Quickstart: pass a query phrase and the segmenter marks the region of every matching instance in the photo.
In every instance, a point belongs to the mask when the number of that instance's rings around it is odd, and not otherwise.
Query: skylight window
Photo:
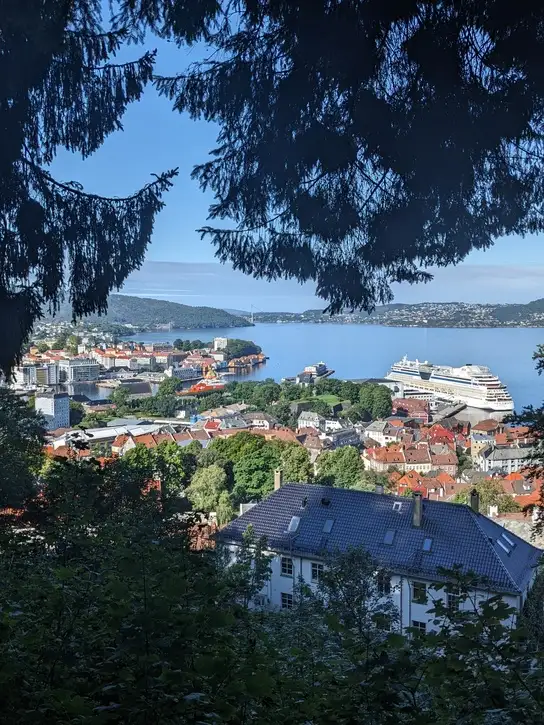
[[[424,552],[430,552],[432,547],[432,539],[428,538],[425,538],[423,543],[423,547],[422,547]]]
[[[287,532],[290,533],[295,533],[298,529],[301,520],[299,516],[293,516],[288,526]]]
[[[392,545],[395,537],[395,530],[387,530],[384,537],[384,544],[388,545]]]
[[[511,550],[501,539],[500,537],[498,540],[497,538],[497,544],[508,554],[510,554]]]
[[[402,502],[394,502],[393,505],[393,511],[400,512],[401,512],[402,508]]]
[[[327,519],[324,524],[323,529],[323,533],[328,534],[330,534],[332,530],[334,524],[334,520],[332,519]]]
[[[516,542],[510,538],[507,534],[503,532],[501,535],[503,539],[507,540],[506,541],[510,546],[514,547]]]

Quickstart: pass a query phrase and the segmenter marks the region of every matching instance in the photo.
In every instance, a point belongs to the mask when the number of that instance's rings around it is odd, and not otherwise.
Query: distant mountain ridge
[[[84,318],[84,321],[97,323],[127,325],[140,329],[160,329],[170,326],[175,329],[195,329],[241,327],[246,327],[252,325],[247,320],[218,308],[199,306],[191,306],[169,301],[118,294],[114,294],[109,297],[107,314],[100,316],[94,315]],[[72,316],[71,306],[66,302],[53,318],[60,321],[70,321]]]
[[[344,324],[355,323],[407,327],[544,327],[544,297],[528,303],[512,304],[487,304],[452,302],[448,303],[421,303],[411,304],[395,303],[378,307],[372,314],[362,312],[344,313],[331,317],[320,310],[310,310],[300,313],[256,313],[254,319],[258,322],[304,322],[320,324],[329,323]]]

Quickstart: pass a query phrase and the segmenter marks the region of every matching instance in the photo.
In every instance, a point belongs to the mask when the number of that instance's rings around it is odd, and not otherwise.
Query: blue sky
[[[190,121],[189,116],[172,111],[172,104],[149,87],[140,102],[129,107],[123,119],[124,131],[110,136],[98,152],[84,161],[69,152],[61,152],[52,167],[55,177],[65,181],[73,180],[81,182],[87,191],[106,195],[125,196],[152,180],[151,174],[179,166],[179,173],[174,186],[165,198],[166,206],[157,219],[153,239],[146,258],[148,262],[181,263],[179,282],[164,286],[162,265],[145,264],[143,270],[128,280],[125,291],[164,297],[193,304],[205,304],[247,309],[250,298],[261,309],[301,309],[323,305],[314,298],[312,287],[289,282],[277,286],[245,279],[227,269],[214,267],[214,290],[202,289],[199,267],[195,267],[194,285],[186,284],[190,277],[188,264],[214,263],[214,250],[207,240],[202,241],[195,230],[207,222],[208,208],[213,199],[210,193],[204,194],[190,176],[194,165],[205,161],[208,153],[215,145],[216,129],[211,123]],[[435,281],[427,285],[395,287],[396,301],[448,301],[455,300],[501,302],[528,301],[544,295],[544,247],[540,237],[500,239],[491,250],[473,253],[455,269],[438,270]],[[167,42],[154,42],[159,49],[156,73],[171,74],[183,71],[188,64],[202,58],[202,49],[178,48]],[[124,60],[135,56],[140,50],[130,46],[119,59]]]

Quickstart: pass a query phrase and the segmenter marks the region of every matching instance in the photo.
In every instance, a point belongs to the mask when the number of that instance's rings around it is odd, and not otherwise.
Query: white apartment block
[[[472,608],[491,596],[501,595],[507,604],[520,611],[533,584],[543,552],[480,513],[477,494],[472,496],[470,506],[421,499],[420,495],[409,498],[308,484],[287,484],[277,487],[274,493],[248,510],[219,532],[217,539],[235,553],[249,524],[257,537],[266,536],[271,563],[271,575],[253,605],[273,609],[289,609],[293,606],[295,593],[300,577],[311,586],[316,586],[330,553],[359,547],[369,553],[378,566],[390,574],[380,581],[384,595],[390,595],[399,615],[401,628],[414,627],[423,632],[432,630],[434,616],[429,613],[436,599],[442,599],[449,609]],[[458,563],[464,572],[472,572],[479,578],[465,603],[455,589],[449,593],[435,588],[437,582],[444,581],[440,570],[450,569]]]
[[[69,428],[70,424],[70,416],[69,397],[67,393],[46,393],[38,393],[35,398],[35,411],[42,414],[45,419],[47,430],[56,430],[62,428]]]

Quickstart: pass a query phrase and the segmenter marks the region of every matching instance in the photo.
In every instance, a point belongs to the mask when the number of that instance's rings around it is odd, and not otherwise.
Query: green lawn
[[[335,405],[341,402],[341,400],[339,397],[332,394],[323,394],[321,395],[315,396],[314,400],[315,399],[320,400],[329,405]]]

